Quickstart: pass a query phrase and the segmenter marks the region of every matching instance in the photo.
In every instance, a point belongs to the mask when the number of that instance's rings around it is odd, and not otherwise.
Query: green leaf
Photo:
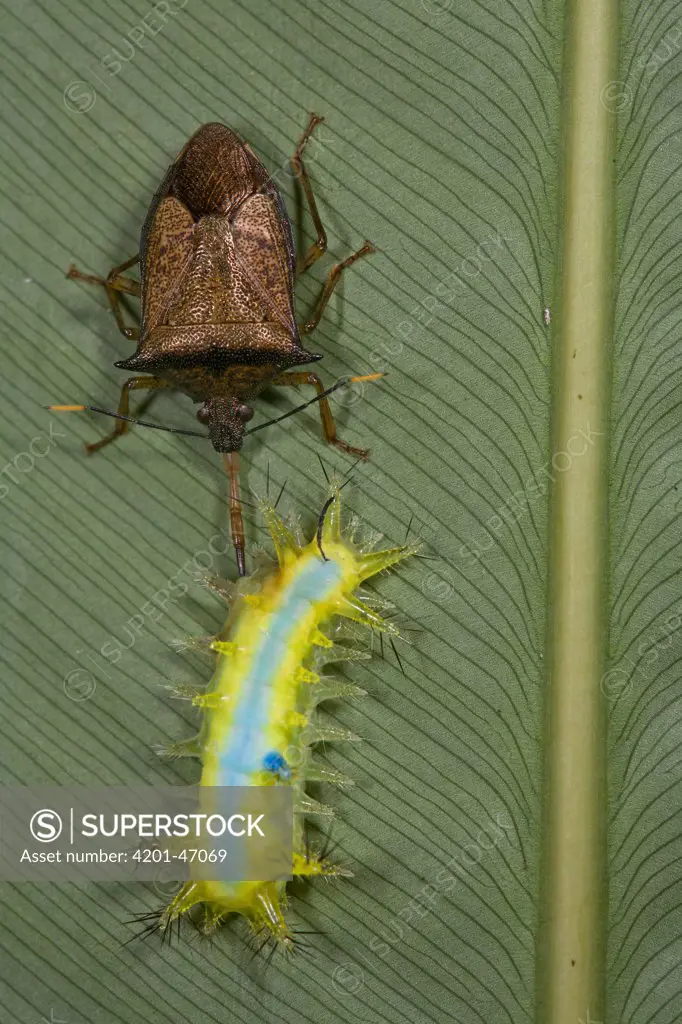
[[[3,1009],[8,1020],[165,1024],[184,1021],[389,1022],[670,1024],[679,1019],[682,944],[680,482],[680,143],[682,3],[532,0],[193,0],[148,6],[117,0],[4,2],[0,10],[4,105],[2,166],[3,438],[3,783],[179,783],[193,778],[191,765],[160,763],[151,749],[191,735],[191,712],[163,689],[202,684],[211,668],[198,652],[177,654],[170,641],[218,629],[222,607],[193,580],[197,569],[234,573],[226,515],[226,483],[219,462],[200,440],[140,430],[88,460],[81,445],[108,429],[94,417],[50,417],[46,403],[90,402],[113,409],[122,377],[111,364],[129,353],[98,290],[64,280],[70,262],[98,274],[134,255],[147,205],[170,159],[200,122],[223,120],[247,138],[281,183],[302,245],[313,236],[286,164],[311,109],[327,118],[309,161],[332,256],[300,282],[300,316],[311,307],[329,267],[369,237],[381,252],[351,268],[314,338],[324,377],[389,370],[387,379],[333,405],[342,436],[373,451],[344,493],[364,524],[400,544],[410,523],[433,555],[377,585],[418,631],[398,653],[349,666],[346,675],[369,696],[334,708],[332,722],[364,737],[353,749],[327,748],[327,763],[356,781],[351,791],[318,794],[337,811],[339,855],[356,872],[352,881],[292,888],[292,912],[316,957],[251,963],[237,928],[227,928],[216,944],[120,945],[132,935],[126,919],[159,901],[145,886],[2,886]],[[286,488],[281,505],[313,522],[325,487],[320,461],[345,473],[350,460],[323,447],[313,408],[253,437],[243,456],[245,489]],[[161,396],[152,411],[158,422],[193,428],[193,406],[182,396]],[[290,409],[291,396],[275,395],[258,405],[259,418]],[[249,546],[265,540],[263,523],[247,509]]]

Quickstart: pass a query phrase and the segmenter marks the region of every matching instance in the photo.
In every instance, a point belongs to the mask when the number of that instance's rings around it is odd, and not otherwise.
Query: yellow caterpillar
[[[314,537],[306,545],[284,522],[271,505],[262,506],[278,563],[273,571],[257,573],[236,585],[226,626],[211,646],[217,653],[216,669],[206,692],[194,696],[193,703],[205,712],[199,735],[164,751],[173,756],[193,755],[202,759],[201,787],[290,785],[294,792],[293,876],[337,876],[349,873],[320,854],[308,851],[305,839],[305,814],[331,815],[332,811],[305,794],[306,781],[319,781],[342,784],[351,780],[312,760],[311,749],[317,742],[357,739],[347,731],[316,721],[315,708],[325,700],[364,695],[358,687],[322,672],[327,664],[371,656],[344,642],[344,618],[381,632],[399,636],[396,625],[376,613],[377,601],[367,602],[359,590],[363,582],[417,552],[418,544],[407,544],[377,551],[357,546],[342,534],[340,489],[337,485],[325,505]],[[289,951],[294,947],[294,935],[283,914],[286,882],[256,881],[228,882],[189,879],[165,908],[139,919],[148,921],[148,932],[160,929],[165,933],[184,915],[190,913],[199,930],[209,935],[233,912],[245,916],[253,932]]]

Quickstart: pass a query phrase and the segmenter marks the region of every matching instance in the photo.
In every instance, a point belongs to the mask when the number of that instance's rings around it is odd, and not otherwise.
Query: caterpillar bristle
[[[401,659],[398,652],[394,641],[392,637],[389,637],[389,641],[393,650],[393,652],[399,665],[402,675],[406,676],[405,670]]]
[[[291,873],[296,877],[307,878],[349,878],[354,876],[347,866],[338,862],[334,862],[318,854],[310,853],[305,858],[301,855],[295,855]]]
[[[312,725],[305,729],[303,736],[303,741],[305,745],[312,745],[316,743],[335,742],[361,742],[361,737],[344,728],[333,726]]]
[[[188,700],[193,701],[197,696],[202,695],[204,691],[202,687],[191,684],[174,684],[163,687],[173,699]]]
[[[320,859],[325,859],[339,847],[339,841],[337,840],[332,841],[333,830],[330,828],[327,834],[326,833],[324,844],[319,854]]]
[[[277,945],[276,941],[273,943],[265,963],[266,970],[270,965],[277,949]]]
[[[329,664],[345,662],[353,662],[367,660],[371,659],[371,653],[367,650],[360,649],[339,643],[334,643],[330,648],[326,649],[318,647],[316,648],[313,656],[315,668],[318,669],[322,668]]]
[[[308,815],[319,815],[328,818],[333,818],[335,815],[334,809],[319,802],[306,794],[302,794],[296,801],[294,805],[294,813]]]
[[[311,782],[324,782],[329,784],[336,785],[342,788],[352,786],[355,784],[353,779],[336,770],[323,765],[318,762],[311,761],[306,764],[304,769],[297,774],[302,781]]]
[[[212,575],[206,575],[202,577],[201,585],[211,590],[224,600],[229,606],[237,595],[238,589],[235,583],[220,577]]]
[[[162,946],[167,942],[170,949],[172,944],[173,934],[173,926],[177,920],[178,939],[178,943],[180,935],[179,931],[180,925],[180,918],[179,916],[175,919],[171,918],[167,918],[164,923],[162,932],[161,941]]]
[[[315,954],[310,944],[299,938],[294,940],[294,945],[289,955],[295,955],[303,956],[313,961],[319,960]]]
[[[145,926],[141,931],[136,933],[122,944],[124,947],[137,940],[145,940],[161,929],[161,920],[163,913],[163,908],[149,912],[142,913],[124,921],[125,924],[145,924]]]
[[[189,651],[205,654],[212,654],[212,644],[216,641],[216,636],[202,636],[189,636],[182,638],[178,638],[170,640],[170,646],[178,653],[185,653]]]
[[[157,744],[152,747],[153,752],[162,759],[175,760],[187,757],[201,758],[202,752],[202,746],[199,739],[199,735],[191,738],[167,744]]]
[[[159,919],[163,912],[163,908],[157,908],[157,909],[134,915],[133,917],[125,920],[124,923],[129,924],[134,924],[143,923]]]
[[[332,700],[344,699],[352,701],[364,698],[367,694],[367,691],[341,679],[337,679],[332,676],[322,676],[320,682],[312,695],[312,699],[315,705]]]

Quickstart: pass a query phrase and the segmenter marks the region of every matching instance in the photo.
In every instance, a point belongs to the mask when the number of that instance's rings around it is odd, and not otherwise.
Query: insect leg
[[[129,416],[129,394],[131,390],[145,389],[151,391],[155,391],[159,389],[174,387],[170,382],[151,376],[135,376],[128,379],[123,385],[117,411],[119,415]],[[129,431],[129,424],[124,420],[116,420],[113,431],[97,442],[86,445],[86,450],[90,455]]]
[[[365,459],[369,457],[369,450],[351,446],[337,436],[336,426],[328,399],[324,397],[318,403],[324,436],[327,442],[358,458]],[[298,386],[304,384],[312,386],[316,389],[318,395],[324,392],[324,385],[316,373],[303,371],[282,373],[272,379],[272,384],[279,386]]]
[[[362,247],[330,270],[323,291],[311,316],[299,329],[302,334],[311,333],[318,325],[322,315],[334,289],[340,280],[343,271],[357,260],[376,251],[371,242],[366,241]]]
[[[111,270],[106,279],[98,276],[85,274],[72,265],[68,272],[67,277],[102,286],[106,289],[110,304],[115,316],[118,328],[125,337],[131,340],[139,340],[139,329],[128,327],[123,318],[121,302],[121,293],[129,294],[140,298],[140,283],[130,278],[123,276],[123,272],[139,262],[139,254],[138,254]]]
[[[296,148],[291,161],[294,172],[299,181],[304,192],[317,235],[317,241],[310,247],[298,269],[299,274],[305,272],[327,249],[327,237],[319,213],[308,174],[303,161],[303,152],[315,128],[325,119],[311,113],[308,125]]]

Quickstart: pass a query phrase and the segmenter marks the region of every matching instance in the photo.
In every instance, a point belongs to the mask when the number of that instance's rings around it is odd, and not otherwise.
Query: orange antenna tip
[[[384,377],[387,375],[387,372],[379,372],[375,373],[361,376],[350,377],[350,383],[367,382],[375,381]]]
[[[84,405],[50,405],[45,408],[50,411],[65,412],[86,411],[88,407]]]

